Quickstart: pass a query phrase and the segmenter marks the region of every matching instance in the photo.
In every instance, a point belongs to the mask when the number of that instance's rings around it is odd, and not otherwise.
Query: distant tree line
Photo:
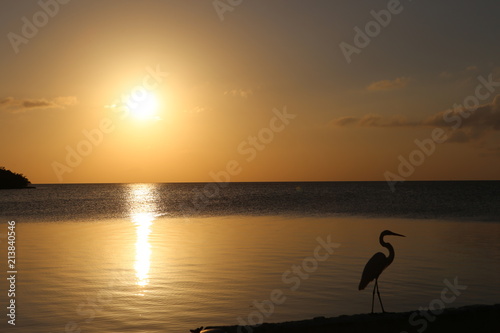
[[[0,167],[0,188],[3,189],[24,188],[28,186],[30,182],[24,175],[17,173],[15,173],[2,167]]]

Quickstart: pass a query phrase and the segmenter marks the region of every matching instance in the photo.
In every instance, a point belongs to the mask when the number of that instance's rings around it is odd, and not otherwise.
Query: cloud
[[[194,108],[190,109],[184,110],[185,113],[190,114],[198,114],[210,111],[212,111],[212,109],[207,107],[201,106],[195,106]]]
[[[253,95],[253,90],[249,89],[244,90],[242,89],[235,89],[227,91],[226,92],[225,90],[224,95],[228,95],[237,96],[243,98],[247,98],[252,95]]]
[[[464,82],[463,81],[467,82],[471,79],[470,75],[479,70],[479,67],[475,65],[471,65],[459,70],[455,70],[454,72],[446,71],[442,71],[442,72],[438,74],[438,78],[446,80],[452,79],[457,80],[460,82]]]
[[[482,105],[473,110],[462,107],[443,111],[429,117],[421,122],[422,126],[435,127],[441,127],[447,129],[450,136],[448,142],[467,142],[481,139],[491,132],[496,131],[500,131],[500,95],[497,95],[491,103]]]
[[[342,127],[350,126],[365,127],[399,127],[442,128],[447,132],[448,138],[447,142],[453,142],[462,143],[476,141],[485,137],[489,134],[496,131],[500,131],[500,95],[497,95],[491,103],[487,104],[481,105],[474,110],[462,107],[439,112],[425,119],[418,121],[411,121],[401,116],[395,116],[387,117],[371,114],[360,117],[343,117],[335,119],[330,122],[333,126]]]
[[[330,123],[333,125],[342,127],[345,126],[352,125],[356,125],[359,121],[360,119],[361,118],[345,116],[347,117],[343,117],[336,119],[335,119]]]
[[[7,105],[8,106],[14,99],[12,97],[8,97],[6,98],[0,99],[0,107],[3,107]]]
[[[192,112],[197,113],[199,113],[207,111],[208,109],[204,107],[200,106],[196,106],[192,111]]]
[[[69,106],[77,104],[77,98],[74,96],[68,96],[66,97],[59,97],[48,100],[43,98],[41,99],[16,99],[12,97],[7,97],[0,100],[0,109],[5,110],[12,113],[17,113],[24,112],[28,110],[39,109],[43,109],[56,108],[63,109]]]
[[[384,117],[379,115],[371,114],[360,117],[342,117],[331,121],[331,125],[342,127],[348,126],[369,127],[408,127],[417,126],[418,124],[407,119],[401,116]]]
[[[400,77],[393,80],[384,80],[371,83],[367,88],[367,90],[372,91],[386,91],[399,89],[403,88],[408,85],[410,81],[410,77]]]

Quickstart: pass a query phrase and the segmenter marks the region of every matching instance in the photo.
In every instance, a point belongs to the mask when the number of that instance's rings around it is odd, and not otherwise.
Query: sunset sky
[[[2,37],[0,51],[0,166],[26,175],[33,183],[142,182],[215,181],[214,175],[228,172],[230,181],[312,181],[385,180],[388,174],[410,180],[500,179],[500,54],[499,1],[414,0],[396,1],[286,1],[102,0],[43,0],[39,1],[3,1],[0,7],[0,30]]]

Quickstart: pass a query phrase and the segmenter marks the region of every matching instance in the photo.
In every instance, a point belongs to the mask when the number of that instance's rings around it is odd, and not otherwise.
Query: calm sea
[[[380,232],[388,228],[407,237],[385,237],[396,249],[395,261],[380,277],[379,284],[386,311],[410,311],[439,304],[451,307],[474,304],[500,303],[500,182],[404,182],[393,193],[385,182],[234,183],[230,184],[40,184],[34,189],[0,191],[0,332],[14,328],[8,322],[8,303],[15,299],[15,332],[186,332],[200,326],[284,321],[369,312],[371,308],[371,283],[365,291],[356,290],[364,265],[376,251],[388,252],[377,243]],[[8,296],[7,269],[8,221],[15,221],[15,296]],[[442,291],[451,283],[461,287],[443,302]],[[402,331],[416,329],[409,324]]]

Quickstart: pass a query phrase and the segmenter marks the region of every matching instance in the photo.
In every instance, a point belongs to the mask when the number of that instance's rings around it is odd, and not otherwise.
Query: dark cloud
[[[14,99],[12,97],[8,97],[6,98],[0,99],[0,107],[4,105],[8,105],[10,102],[11,104]]]
[[[372,127],[410,127],[417,126],[418,124],[410,121],[403,117],[396,116],[392,117],[385,117],[378,115],[374,115],[370,114],[362,117],[343,117],[336,119],[331,122],[332,125],[341,127],[346,126]]]
[[[480,139],[484,137],[491,132],[500,130],[500,95],[495,97],[492,103],[479,106],[477,109],[467,109],[462,107],[452,110],[452,109],[440,112],[422,121],[421,125],[426,126],[441,127],[447,129],[449,136],[449,142],[467,142]]]
[[[53,107],[56,105],[53,103],[49,102],[45,100],[26,100],[28,101],[23,101],[22,104],[23,107],[28,109],[31,108],[42,108]]]
[[[399,89],[406,87],[410,81],[410,77],[400,77],[393,80],[383,80],[371,83],[367,88],[370,91],[385,91]]]
[[[345,116],[347,117],[343,117],[333,120],[332,123],[333,125],[340,126],[354,125],[358,123],[359,122],[359,118],[355,117],[351,117]]]
[[[71,105],[75,105],[77,101],[76,97],[72,96],[65,97],[60,97],[54,98],[50,100],[44,99],[17,99],[10,97],[0,99],[0,109],[5,110],[12,113],[17,113],[22,112],[33,109],[63,108]]]
[[[439,127],[445,129],[448,135],[448,142],[456,142],[463,143],[481,139],[493,131],[500,131],[500,94],[491,103],[478,106],[476,109],[467,109],[463,107],[443,111],[435,114],[421,121],[411,121],[403,117],[386,117],[378,115],[367,115],[360,117],[343,117],[335,119],[330,124],[340,127],[350,126],[367,127]]]

